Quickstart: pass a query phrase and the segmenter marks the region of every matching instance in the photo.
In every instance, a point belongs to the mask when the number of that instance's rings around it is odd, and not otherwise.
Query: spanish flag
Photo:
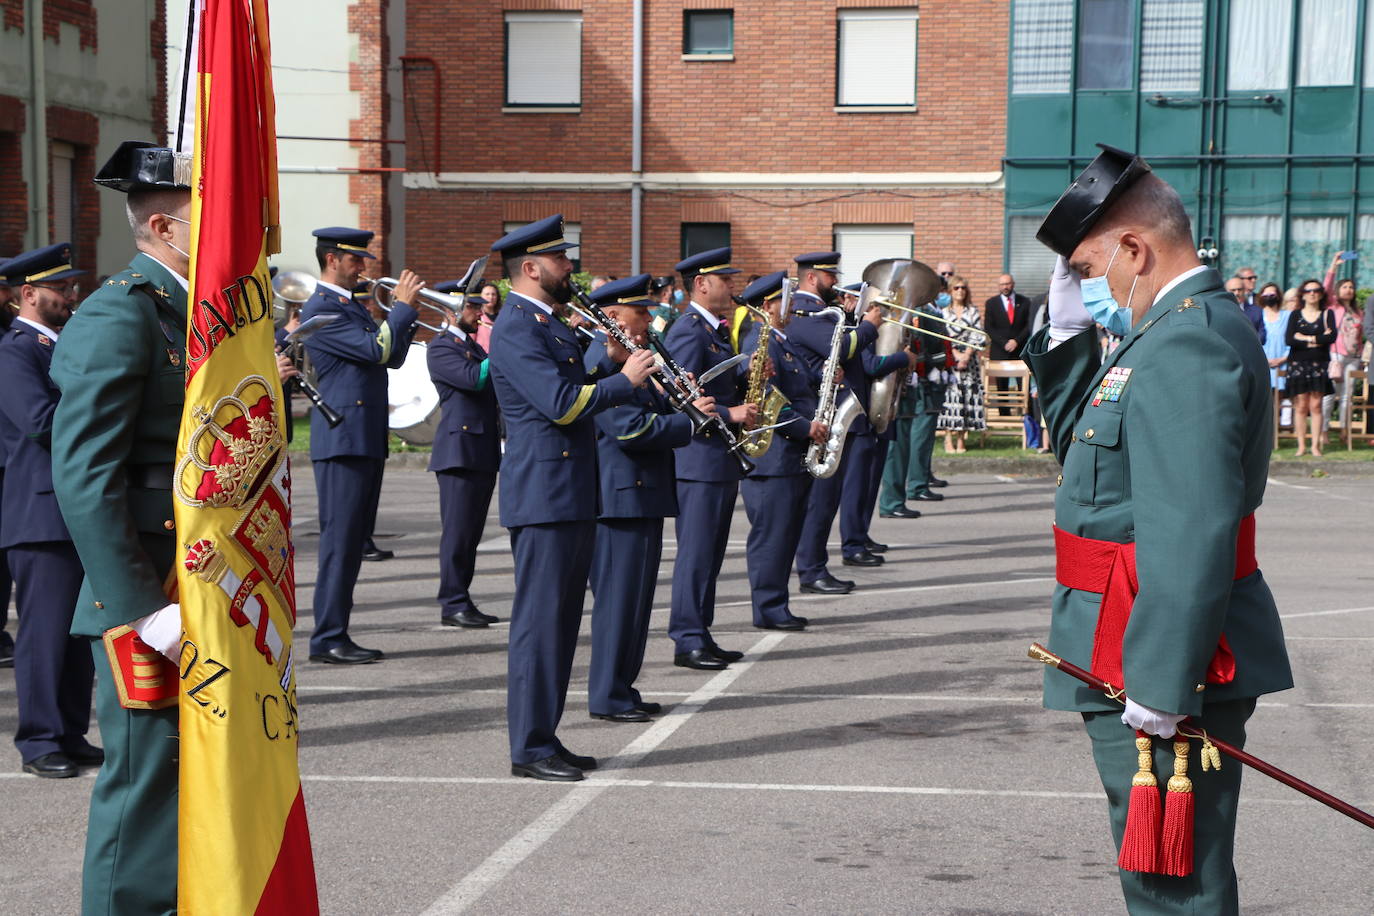
[[[178,911],[184,916],[214,913],[317,914],[314,868],[298,765],[299,731],[292,638],[295,615],[290,472],[285,449],[283,395],[275,364],[271,291],[266,256],[279,250],[275,129],[266,0],[192,0],[195,57],[192,234],[187,352],[187,387],[174,476],[179,596],[185,632],[181,659]]]

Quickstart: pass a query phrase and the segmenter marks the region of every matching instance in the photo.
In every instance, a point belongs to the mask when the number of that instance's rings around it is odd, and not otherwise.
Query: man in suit
[[[507,430],[508,445],[500,471],[500,518],[509,531],[514,558],[515,592],[510,621],[507,711],[512,775],[552,781],[578,781],[598,765],[594,757],[572,754],[555,734],[563,712],[595,540],[597,505],[597,460],[593,417],[602,411],[630,402],[653,370],[653,358],[647,350],[629,354],[612,343],[605,358],[588,372],[576,334],[556,317],[556,312],[571,299],[573,265],[565,252],[577,246],[565,239],[562,215],[553,215],[508,233],[491,246],[501,256],[511,287],[492,334],[491,375]]]
[[[753,357],[760,346],[767,346],[767,357],[772,366],[772,385],[788,399],[767,452],[756,459],[756,468],[740,485],[750,526],[746,550],[754,626],[762,629],[803,630],[810,621],[791,612],[789,600],[790,577],[813,480],[803,464],[809,443],[824,441],[829,431],[815,419],[819,378],[815,369],[800,355],[786,333],[791,315],[782,311],[785,270],[760,277],[743,291],[744,301],[770,315],[772,328],[764,339],[762,321],[755,321],[743,349]]]
[[[744,656],[740,652],[721,648],[711,635],[717,581],[726,549],[741,473],[717,431],[706,428],[678,452],[676,462],[678,513],[675,525],[677,555],[674,563],[669,634],[675,645],[674,665],[702,670],[719,670]],[[727,319],[734,310],[732,295],[733,275],[740,272],[730,265],[731,248],[725,247],[696,254],[676,264],[692,303],[669,330],[665,343],[674,361],[686,371],[699,376],[735,355]],[[757,416],[757,405],[742,403],[742,371],[727,371],[705,384],[703,393],[715,399],[715,411],[732,423],[752,422]]]
[[[475,628],[485,627],[499,619],[479,611],[469,592],[501,457],[497,399],[490,377],[490,360],[475,338],[484,301],[480,296],[465,294],[458,284],[437,284],[436,290],[463,297],[462,312],[448,315],[447,332],[432,339],[425,350],[429,372],[441,400],[441,419],[434,441],[428,469],[436,474],[439,488],[442,531],[439,550],[440,578],[438,597],[442,625]]]
[[[347,635],[354,590],[381,485],[387,451],[387,369],[399,367],[405,360],[418,315],[410,304],[424,284],[412,271],[403,270],[393,294],[393,307],[380,327],[353,295],[366,262],[375,257],[366,249],[374,233],[341,227],[330,227],[313,231],[321,276],[314,292],[302,309],[302,321],[321,315],[339,316],[310,336],[304,346],[317,371],[317,386],[325,401],[341,413],[344,421],[331,428],[317,412],[312,412],[310,453],[316,482],[320,525],[319,563],[313,604],[315,625],[310,642],[310,660],[334,664],[364,664],[382,660],[382,651],[359,646]]]
[[[869,498],[877,438],[865,414],[855,418],[845,439],[839,467],[833,475],[815,481],[811,489],[795,563],[803,592],[848,593],[855,583],[834,578],[828,570],[828,543],[835,516],[840,514],[843,565],[870,567],[881,565],[884,559],[870,551],[868,534],[872,513]],[[836,300],[835,284],[838,277],[839,252],[813,252],[796,257],[800,281],[792,302],[795,314],[788,336],[818,379],[828,357],[835,328],[835,318],[817,313]],[[840,400],[850,393],[866,411],[872,380],[913,364],[906,351],[874,360],[871,353],[881,321],[881,310],[874,305],[853,330],[845,330],[839,354],[843,376]]]
[[[54,348],[76,302],[75,278],[86,272],[72,268],[70,246],[63,242],[23,254],[9,262],[6,273],[18,291],[18,315],[0,340],[0,439],[10,457],[0,511],[0,546],[6,549],[17,592],[17,607],[21,617],[15,675],[19,722],[15,738],[26,772],[48,778],[76,777],[78,765],[100,765],[105,755],[84,739],[90,720],[93,667],[89,644],[69,633],[84,573],[53,493],[51,442],[53,417],[60,394],[48,376]]]
[[[1255,274],[1252,269],[1242,269],[1225,283],[1225,291],[1232,296],[1240,309],[1255,330],[1262,345],[1266,335],[1264,324],[1262,306],[1254,302],[1253,289]]]
[[[601,501],[590,580],[595,598],[592,613],[592,652],[588,680],[589,712],[592,718],[621,723],[643,722],[662,710],[658,703],[644,701],[634,683],[642,667],[661,557],[664,518],[678,514],[673,450],[687,445],[692,436],[692,421],[685,414],[673,412],[665,397],[646,386],[632,403],[601,412],[595,418]],[[646,345],[652,305],[650,274],[642,274],[603,285],[590,295],[636,344]],[[590,372],[605,359],[609,337],[602,331],[588,349],[583,361]],[[709,397],[697,400],[697,407],[708,413],[715,406]]]
[[[984,305],[984,316],[985,328],[990,340],[988,360],[1019,359],[1028,336],[1032,313],[1029,299],[1015,291],[1014,278],[1009,274],[1003,274],[998,279],[999,295],[988,298]],[[996,380],[998,390],[1007,391],[1014,380],[999,376]],[[1003,407],[998,410],[1003,415],[1009,414],[1009,408]]]
[[[12,581],[2,550],[0,550],[0,668],[14,667],[14,641],[12,635],[7,631],[8,613]],[[15,297],[6,276],[5,261],[0,261],[0,331],[7,330],[12,320],[13,312],[11,305]],[[7,455],[2,443],[0,443],[0,491],[2,491]]]
[[[83,876],[83,913],[167,913],[176,909],[178,770],[177,667],[181,644],[180,608],[168,595],[176,552],[171,486],[185,387],[185,347],[190,235],[190,159],[149,143],[124,142],[95,176],[96,183],[127,193],[127,209],[138,253],[127,267],[93,292],[62,331],[49,373],[61,393],[52,424],[52,473],[54,492],[84,572],[71,632],[90,640],[96,671],[96,708],[106,758],[92,790]]]
[[[1125,691],[1125,705],[1047,667],[1044,705],[1082,714],[1108,801],[1115,840],[1122,850],[1120,878],[1130,912],[1237,913],[1239,908],[1232,854],[1242,767],[1230,761],[1218,772],[1203,773],[1197,746],[1174,733],[1185,716],[1198,729],[1241,747],[1257,697],[1293,686],[1277,608],[1254,558],[1254,512],[1263,498],[1272,444],[1272,413],[1267,361],[1252,331],[1215,271],[1199,263],[1183,201],[1140,157],[1104,145],[1102,150],[1045,218],[1037,237],[1061,256],[1049,298],[1050,324],[1023,349],[1039,387],[1054,449],[1064,466],[1055,500],[1057,586],[1052,605],[1050,650]],[[1103,361],[1093,324],[1123,335],[1122,343]],[[1159,795],[1166,782],[1164,829],[1158,832]]]

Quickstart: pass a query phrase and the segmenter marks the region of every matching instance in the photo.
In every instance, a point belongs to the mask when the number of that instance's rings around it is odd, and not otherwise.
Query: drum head
[[[410,345],[406,359],[400,368],[388,369],[389,429],[403,440],[412,445],[428,445],[433,443],[440,417],[440,401],[438,393],[429,375],[427,363],[427,349],[425,343],[415,342]]]

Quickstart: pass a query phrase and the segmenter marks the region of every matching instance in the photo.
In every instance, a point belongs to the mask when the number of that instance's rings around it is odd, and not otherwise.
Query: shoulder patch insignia
[[[1177,308],[1178,313],[1190,309],[1199,308],[1196,302],[1190,297],[1183,299],[1181,304]]]
[[[546,325],[548,324],[548,316],[541,312],[537,312],[533,314],[533,316],[537,322]]]
[[[1105,402],[1113,403],[1119,402],[1132,372],[1132,368],[1116,366],[1111,368],[1101,382],[1093,397],[1092,406],[1097,406]]]
[[[161,296],[166,299],[171,297],[169,293],[164,287],[158,287],[156,291]]]
[[[39,333],[37,337],[39,344],[46,347],[52,347],[52,340],[47,335]]]
[[[714,343],[709,345],[709,349],[711,353],[716,353],[720,352],[719,347]]]
[[[143,275],[139,273],[135,272],[131,272],[130,275],[133,278],[137,279],[141,279]]]

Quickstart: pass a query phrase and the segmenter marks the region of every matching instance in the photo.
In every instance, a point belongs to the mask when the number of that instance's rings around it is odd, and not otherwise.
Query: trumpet
[[[945,335],[923,328],[892,319],[882,319],[911,330],[941,339],[982,352],[987,352],[991,340],[985,331],[956,320],[906,307],[890,300],[875,297],[873,301],[923,319],[935,320],[944,324],[955,334],[967,333],[969,338],[965,339]]]
[[[421,320],[416,322],[419,326],[438,334],[444,333],[449,325],[449,312],[456,314],[463,310],[465,302],[464,297],[442,293],[426,288],[421,288],[418,292],[418,301],[413,305],[417,309],[426,308],[440,315],[443,320],[438,326]],[[363,277],[364,282],[368,283],[377,304],[382,310],[389,313],[393,309],[391,295],[399,282],[396,278],[384,277],[376,279]]]

